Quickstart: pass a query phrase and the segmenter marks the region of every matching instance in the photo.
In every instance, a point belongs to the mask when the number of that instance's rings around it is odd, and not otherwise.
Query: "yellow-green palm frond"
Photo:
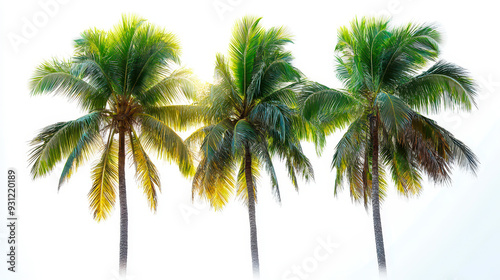
[[[163,122],[164,124],[177,131],[184,131],[191,128],[196,126],[204,120],[203,111],[201,106],[193,105],[169,105],[165,106],[153,107],[148,107],[144,108],[144,113],[156,118]]]
[[[191,154],[184,142],[176,133],[176,132],[158,119],[146,114],[140,114],[141,133],[140,137],[141,141],[147,149],[153,149],[162,158],[170,161],[174,161],[179,167],[180,172],[185,176],[192,176],[195,171]]]
[[[194,77],[191,70],[184,68],[179,68],[172,71],[169,70],[162,75],[157,75],[164,78],[158,80],[152,81],[145,85],[143,89],[134,94],[140,100],[143,105],[148,106],[166,106],[174,104],[176,102],[184,102],[188,100],[193,100],[196,96],[196,85],[194,82]]]
[[[193,179],[192,188],[193,200],[195,195],[209,202],[211,207],[216,210],[221,210],[228,202],[230,197],[233,195],[235,186],[234,173],[234,163],[231,161],[216,161],[214,160],[210,161],[203,157],[199,164]]]
[[[247,205],[248,205],[248,189],[245,170],[245,159],[242,157],[237,179],[236,194],[239,199]],[[259,171],[260,167],[259,160],[253,156],[251,166],[251,172],[252,178],[251,178],[253,185],[253,190],[255,201],[257,204],[257,186],[259,183],[259,179],[260,173]]]
[[[90,204],[90,208],[93,213],[94,219],[98,221],[105,220],[110,213],[116,201],[116,191],[118,183],[118,143],[113,137],[115,131],[110,131],[109,137],[107,142],[103,149],[101,158],[95,165],[92,170],[92,178],[93,184],[88,196]]]
[[[129,150],[131,154],[131,158],[136,168],[136,177],[140,184],[147,198],[151,210],[156,211],[157,209],[157,191],[161,191],[161,187],[159,175],[156,167],[150,159],[141,144],[139,138],[134,130],[132,130],[129,135]]]

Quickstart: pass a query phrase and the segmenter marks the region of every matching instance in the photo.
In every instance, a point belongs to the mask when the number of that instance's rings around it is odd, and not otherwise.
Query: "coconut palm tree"
[[[387,184],[387,171],[400,193],[407,196],[418,195],[422,187],[422,175],[426,174],[435,183],[450,183],[450,174],[454,163],[473,172],[477,170],[478,160],[470,149],[437,123],[418,112],[436,113],[444,109],[455,109],[470,110],[475,104],[476,87],[466,70],[449,62],[438,61],[440,34],[433,25],[419,25],[411,23],[401,27],[391,27],[387,19],[354,19],[349,27],[339,28],[338,41],[335,49],[337,62],[337,75],[345,87],[339,90],[331,89],[319,84],[310,84],[301,97],[304,116],[328,133],[340,128],[348,128],[337,145],[331,166],[336,169],[335,194],[345,182],[349,187],[353,201],[363,201],[366,208],[371,200],[379,272],[384,276],[386,269],[379,200],[384,197]]]
[[[151,150],[157,153],[159,157],[177,163],[182,174],[187,175],[194,173],[191,155],[181,139],[174,130],[185,128],[190,122],[182,122],[181,118],[190,106],[172,105],[194,95],[190,80],[191,74],[185,69],[173,67],[179,62],[180,45],[175,35],[155,26],[136,16],[123,16],[121,22],[108,32],[89,28],[75,42],[74,56],[68,60],[51,59],[38,66],[30,83],[31,95],[60,94],[77,101],[80,107],[86,114],[80,118],[47,126],[32,140],[30,158],[32,177],[36,178],[46,175],[62,160],[66,160],[59,182],[59,188],[87,160],[95,154],[101,154],[92,169],[92,185],[88,196],[95,221],[106,220],[115,204],[118,191],[120,206],[120,252],[119,261],[120,275],[125,276],[127,264],[128,230],[128,217],[126,196],[125,169],[126,155],[135,165],[136,177],[153,211],[157,210],[157,194],[160,189],[159,173],[147,152]]]
[[[302,177],[307,180],[313,178],[313,172],[310,162],[302,152],[299,139],[312,134],[302,123],[302,119],[297,108],[297,92],[300,91],[303,78],[300,72],[291,64],[293,56],[283,47],[292,40],[284,27],[264,29],[260,24],[260,18],[245,17],[235,24],[230,44],[228,57],[218,54],[216,58],[214,83],[210,85],[204,98],[198,104],[203,108],[204,126],[196,131],[186,140],[189,145],[200,144],[199,163],[193,181],[193,195],[207,200],[214,209],[218,210],[225,206],[232,195],[236,193],[248,206],[251,240],[251,252],[254,277],[259,278],[259,264],[255,207],[259,170],[264,169],[270,177],[272,190],[277,200],[281,200],[277,177],[271,158],[277,156],[284,161],[293,184],[297,188],[297,177]]]

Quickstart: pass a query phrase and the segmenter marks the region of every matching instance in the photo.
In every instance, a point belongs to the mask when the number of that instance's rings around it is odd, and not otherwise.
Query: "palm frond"
[[[206,154],[207,149],[201,149],[202,157],[193,179],[193,199],[195,194],[207,200],[214,209],[219,210],[226,205],[230,196],[234,193],[235,184],[234,171],[236,167],[235,160],[231,149],[232,141],[232,130],[227,130],[224,132],[225,136],[221,138],[221,142],[214,146],[211,155]]]
[[[69,156],[64,166],[59,182],[58,189],[60,189],[62,185],[65,181],[69,180],[71,176],[83,162],[87,161],[92,154],[99,148],[103,145],[103,140],[98,130],[87,130],[82,136]]]
[[[58,60],[54,59],[51,61],[47,61],[39,65],[36,69],[30,81],[29,85],[32,95],[37,95],[50,93],[57,94],[62,94],[66,96],[71,100],[76,100],[83,109],[90,110],[95,110],[104,109],[110,93],[105,91],[106,85],[99,84],[88,79],[86,73],[88,70],[82,67],[73,66],[70,61]]]
[[[234,133],[232,145],[232,150],[233,154],[240,154],[240,155],[244,154],[244,147],[253,143],[257,142],[257,138],[260,137],[258,133],[251,123],[245,119],[241,119],[235,124],[233,132]]]
[[[378,116],[386,130],[393,134],[396,134],[407,126],[411,121],[412,115],[416,113],[409,107],[398,97],[384,92],[380,92],[377,96],[375,102],[379,111]]]
[[[115,131],[109,131],[109,137],[106,144],[103,148],[101,159],[98,161],[92,169],[92,178],[93,184],[88,196],[90,204],[90,208],[93,213],[94,219],[98,221],[105,220],[110,213],[116,201],[116,191],[118,184],[118,143],[113,137]]]
[[[259,45],[263,30],[259,23],[261,18],[245,17],[235,24],[233,30],[229,48],[229,54],[231,62],[231,69],[234,76],[234,80],[240,94],[244,96],[246,95],[247,88],[251,83],[255,57]]]
[[[305,86],[299,98],[300,102],[302,105],[302,113],[305,118],[318,126],[327,128],[331,127],[335,129],[342,128],[355,117],[360,106],[360,102],[353,97],[344,92],[332,89],[318,83],[310,83]]]
[[[85,133],[99,133],[99,125],[102,118],[101,112],[93,112],[78,119],[67,122],[61,122],[45,127],[30,143],[32,148],[29,154],[29,161],[32,166],[31,171],[33,178],[44,176],[53,169],[55,165],[65,157],[70,155],[79,143]]]
[[[144,108],[144,113],[156,118],[171,128],[178,131],[184,131],[193,127],[197,125],[204,120],[203,112],[203,108],[201,106],[191,105],[170,105],[166,106],[162,106],[158,107],[154,106],[149,106]]]
[[[176,102],[180,102],[194,98],[196,90],[193,80],[192,74],[190,70],[183,68],[178,68],[164,78],[150,85],[142,91],[135,92],[135,96],[140,100],[142,104],[149,106],[160,106],[171,105]]]
[[[416,109],[434,113],[438,112],[442,109],[459,109],[469,111],[472,107],[476,105],[474,98],[476,97],[477,86],[471,78],[469,74],[465,69],[451,63],[443,61],[439,61],[423,73],[412,78],[404,83],[398,85],[395,91],[408,105]]]
[[[194,174],[194,169],[191,154],[181,138],[169,127],[158,119],[146,114],[139,114],[140,122],[142,130],[140,137],[140,142],[148,149],[153,149],[162,158],[170,161],[174,161],[179,167],[180,172],[185,176],[190,176]]]
[[[161,191],[161,187],[159,175],[158,171],[156,167],[149,157],[144,149],[141,144],[139,138],[133,129],[129,134],[130,143],[129,148],[133,162],[136,168],[136,177],[140,183],[146,196],[151,210],[156,211],[157,209],[157,192]]]
[[[248,197],[247,180],[245,170],[245,160],[246,159],[242,158],[240,166],[237,177],[236,196],[246,205],[248,205]],[[255,158],[252,157],[251,171],[253,188],[255,203],[257,203],[257,187],[259,184],[259,175],[260,177],[259,168],[259,161]]]

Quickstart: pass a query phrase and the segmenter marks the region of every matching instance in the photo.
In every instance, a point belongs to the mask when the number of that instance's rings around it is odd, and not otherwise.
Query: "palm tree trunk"
[[[251,248],[253,271],[254,279],[258,279],[260,278],[258,250],[257,235],[256,221],[255,208],[255,196],[253,183],[252,178],[252,160],[250,150],[247,145],[245,148],[245,174],[246,182],[248,197],[248,207],[250,227],[251,243]]]
[[[118,156],[119,189],[120,215],[120,242],[119,265],[119,274],[121,279],[125,278],[127,267],[128,241],[128,214],[126,196],[125,169],[125,130],[122,128],[120,128],[119,133],[119,152]]]
[[[376,246],[379,272],[382,277],[385,277],[386,273],[386,265],[384,245],[383,238],[383,233],[382,229],[380,212],[379,195],[379,172],[378,174],[379,166],[378,161],[379,151],[378,128],[378,120],[377,113],[375,113],[369,117],[370,123],[370,129],[372,141],[373,148],[372,163],[372,202],[373,220]]]

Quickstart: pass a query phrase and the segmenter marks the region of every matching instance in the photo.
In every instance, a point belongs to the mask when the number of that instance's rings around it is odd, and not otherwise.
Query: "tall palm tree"
[[[301,97],[304,116],[328,133],[340,128],[349,127],[336,147],[331,167],[336,169],[335,194],[344,181],[349,187],[353,201],[364,201],[365,207],[371,202],[379,270],[384,276],[386,269],[379,200],[384,197],[387,183],[386,168],[399,192],[407,196],[418,195],[422,187],[422,175],[427,174],[430,179],[437,183],[449,183],[453,163],[475,172],[479,161],[470,149],[434,121],[422,115],[418,111],[436,113],[444,109],[457,109],[470,110],[475,103],[476,87],[466,70],[449,62],[438,61],[440,34],[432,25],[419,25],[411,23],[401,27],[390,27],[387,19],[364,19],[352,21],[350,27],[340,27],[336,49],[338,78],[343,82],[344,88],[339,90],[331,89],[318,84],[311,84]]]
[[[248,205],[251,241],[251,251],[254,277],[259,279],[259,264],[255,207],[257,190],[256,181],[260,169],[264,168],[270,176],[272,191],[279,202],[280,196],[277,176],[271,158],[276,155],[285,162],[293,185],[297,188],[297,177],[301,176],[307,180],[313,178],[313,172],[310,162],[302,152],[299,139],[311,134],[302,123],[302,119],[297,108],[297,93],[301,89],[302,75],[292,64],[292,55],[283,47],[292,40],[284,27],[264,29],[260,24],[260,18],[245,17],[235,24],[231,38],[228,58],[220,54],[216,55],[215,72],[215,81],[199,104],[204,110],[204,126],[196,131],[186,140],[189,145],[197,144],[201,145],[199,163],[193,181],[193,194],[205,199],[217,210],[225,206],[231,196],[235,193]]]
[[[136,16],[123,16],[121,22],[108,32],[89,28],[75,42],[74,56],[68,60],[49,60],[38,66],[30,83],[32,95],[49,94],[62,94],[77,102],[87,114],[75,120],[59,122],[44,128],[31,142],[32,148],[30,155],[31,172],[34,179],[46,175],[61,161],[66,159],[59,183],[59,187],[87,160],[97,152],[101,155],[92,168],[93,184],[88,196],[95,221],[100,221],[107,218],[115,204],[117,191],[120,204],[120,248],[119,265],[121,277],[126,275],[128,239],[128,217],[126,196],[125,169],[126,154],[135,165],[137,179],[145,194],[151,209],[157,211],[157,192],[161,190],[158,171],[148,155],[147,150],[154,150],[160,157],[177,163],[182,174],[187,175],[195,173],[191,156],[183,141],[173,129],[183,129],[190,122],[181,122],[180,118],[190,107],[172,104],[193,96],[194,91],[190,81],[190,71],[172,66],[179,61],[180,45],[175,35],[157,27]]]

